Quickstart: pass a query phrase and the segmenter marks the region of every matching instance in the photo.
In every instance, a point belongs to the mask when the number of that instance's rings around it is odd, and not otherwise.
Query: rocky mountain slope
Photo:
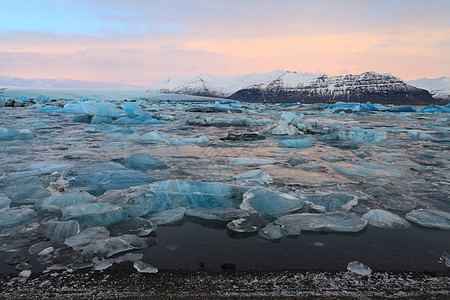
[[[173,93],[204,96],[222,97],[249,102],[300,102],[304,103],[345,101],[364,102],[368,101],[380,103],[407,104],[424,104],[436,102],[428,91],[407,84],[399,78],[389,74],[380,74],[373,72],[367,72],[360,75],[331,76],[300,72],[280,71],[273,71],[268,73],[239,76],[229,76],[217,77],[202,74],[191,77],[174,77],[150,87],[149,92]]]
[[[406,83],[414,86],[420,88],[428,90],[432,96],[436,99],[440,99],[450,101],[450,77],[441,77],[439,78],[431,78],[433,79],[426,78],[422,78],[414,80],[408,81]]]

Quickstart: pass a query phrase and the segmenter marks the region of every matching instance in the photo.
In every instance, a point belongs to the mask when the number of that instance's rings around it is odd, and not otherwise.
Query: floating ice
[[[17,225],[25,223],[30,221],[31,220],[36,217],[36,213],[34,210],[27,208],[21,208],[19,209],[6,209],[0,210],[0,227],[8,227]]]
[[[272,124],[263,130],[263,132],[266,132],[270,134],[277,135],[296,135],[300,134],[300,133],[299,129],[292,125],[284,121],[279,121],[278,123]]]
[[[284,140],[279,143],[279,145],[287,147],[300,148],[313,147],[314,145],[313,141],[309,138],[304,138],[306,139],[292,139]]]
[[[230,159],[230,164],[233,165],[255,165],[272,164],[273,162],[273,161],[266,159],[261,159],[245,157],[242,157],[238,158],[234,158]]]
[[[293,157],[289,159],[288,162],[291,166],[296,166],[300,164],[304,164],[308,162],[308,160],[307,159],[299,158],[295,158]]]
[[[106,228],[102,227],[91,227],[86,229],[78,234],[68,238],[66,238],[65,243],[67,246],[71,247],[76,250],[80,250],[85,246],[89,244],[94,241],[103,239],[109,236],[110,233]]]
[[[19,273],[19,277],[21,277],[25,279],[28,279],[31,275],[32,271],[31,273],[31,270],[24,270]]]
[[[440,257],[439,262],[441,264],[449,268],[450,268],[450,255],[446,254],[448,253],[442,253],[444,254]]]
[[[233,231],[242,233],[247,232],[256,232],[268,225],[270,223],[275,221],[276,217],[259,213],[254,213],[242,218],[234,220],[227,224],[228,228]]]
[[[297,211],[302,208],[303,204],[301,200],[295,197],[288,194],[270,190],[265,188],[255,188],[246,192],[243,197],[244,198],[240,206],[241,209],[250,211],[251,212],[258,212],[266,214],[274,215],[287,213]]]
[[[146,236],[152,232],[156,229],[156,225],[152,221],[145,219],[135,217],[108,224],[107,228],[113,236],[114,235],[132,234],[140,236]]]
[[[232,186],[218,183],[188,181],[180,180],[167,180],[154,183],[151,187],[154,194],[144,203],[140,203],[143,205],[147,205],[150,212],[158,212],[179,207],[191,208],[202,207],[237,207],[236,198],[238,193],[238,189]]]
[[[323,140],[335,140],[346,141],[360,144],[361,143],[377,143],[383,141],[387,139],[386,133],[370,129],[363,129],[359,127],[354,127],[352,128],[343,129],[341,128],[336,130],[327,135],[323,136],[318,139]]]
[[[176,138],[168,142],[169,145],[182,146],[190,144],[193,144],[202,146],[206,145],[210,142],[208,138],[205,136],[200,136],[202,137],[194,138]]]
[[[169,167],[162,161],[155,157],[149,155],[145,153],[137,153],[130,156],[123,160],[123,164],[127,167],[133,169],[145,171],[150,170],[165,169]]]
[[[436,140],[436,138],[429,134],[423,131],[415,130],[408,130],[408,134],[410,135],[412,139],[419,140],[428,140],[432,141]]]
[[[358,204],[358,197],[355,195],[347,193],[341,193],[319,193],[311,195],[304,195],[302,199],[308,204],[314,204],[314,209],[322,212],[326,212],[349,211],[350,209]]]
[[[138,103],[132,102],[125,102],[123,106],[123,110],[129,115],[139,115],[141,112],[141,107]]]
[[[182,219],[184,216],[186,209],[187,208],[181,207],[178,208],[166,210],[158,213],[153,214],[150,216],[150,220],[154,223],[158,225],[162,225],[174,223]]]
[[[372,270],[367,266],[357,261],[353,261],[349,263],[348,262],[347,270],[352,271],[350,272],[356,273],[363,276],[367,276],[371,274],[372,272]]]
[[[252,170],[245,173],[237,175],[235,178],[239,180],[242,180],[250,184],[265,184],[272,183],[273,181],[273,177],[261,170]]]
[[[422,226],[427,227],[438,228],[446,230],[450,230],[450,213],[431,209],[417,209],[419,210],[414,210],[406,214],[406,219],[410,221],[418,224]]]
[[[332,212],[334,213],[318,214],[313,214],[305,213],[286,215],[281,217],[274,222],[277,224],[288,227],[297,228],[300,230],[315,231],[327,231],[350,232],[358,232],[365,228],[367,224],[367,221],[349,213]]]
[[[135,261],[133,265],[136,270],[141,273],[157,273],[158,271],[158,269],[148,264],[141,261]]]
[[[270,240],[276,240],[285,237],[285,234],[282,229],[282,226],[274,224],[268,224],[258,232],[258,235],[263,238]]]
[[[374,164],[370,163],[354,163],[351,165],[329,165],[332,169],[348,177],[363,178],[388,177],[399,177],[405,174],[402,170],[387,166]]]
[[[94,263],[93,269],[99,271],[104,270],[112,266],[113,262],[113,259],[98,259],[98,257],[95,257],[92,262]]]
[[[376,227],[389,228],[396,228],[409,227],[409,223],[404,219],[395,214],[379,209],[373,209],[368,212],[361,217],[367,220],[369,224]]]
[[[342,124],[337,121],[331,119],[323,118],[308,118],[297,124],[297,128],[301,130],[306,133],[313,134],[321,134],[323,135],[328,134],[341,128],[342,128]]]
[[[425,113],[450,113],[450,107],[444,106],[435,105],[431,104],[433,105],[429,105],[424,108],[421,109],[420,112]]]
[[[74,220],[68,221],[58,221],[48,222],[41,225],[41,229],[44,235],[49,239],[58,241],[63,242],[68,238],[73,236],[79,233],[79,226],[78,222]]]
[[[113,123],[113,119],[109,117],[103,116],[94,116],[90,122],[90,124],[100,124],[104,123],[109,124]]]
[[[140,260],[143,258],[143,254],[139,253],[127,253],[123,255],[116,258],[114,258],[114,263],[118,263],[129,262],[135,262]]]
[[[121,116],[124,112],[118,109],[111,103],[102,102],[84,101],[86,102],[69,103],[65,104],[64,108],[64,112],[69,113],[85,114],[111,117],[113,118]]]
[[[142,113],[142,114],[136,117],[121,117],[114,121],[113,124],[118,125],[141,125],[160,124],[164,124],[164,122],[153,118],[150,114],[146,113]]]
[[[32,139],[37,135],[30,129],[22,129],[10,128],[0,127],[0,141],[5,140],[23,140]]]
[[[142,249],[156,245],[156,241],[152,238],[144,238],[132,235],[121,235],[123,236],[112,237],[108,237],[100,240],[96,240],[92,242],[88,245],[83,248],[82,255],[86,258],[98,257],[101,258],[108,258],[118,253],[125,252],[135,249]]]
[[[250,213],[239,209],[222,207],[213,207],[211,208],[192,208],[186,210],[185,215],[190,216],[196,217],[204,219],[211,220],[229,221],[246,216]]]
[[[5,209],[5,208],[8,209],[10,208],[11,200],[7,197],[0,197],[0,210]]]
[[[9,198],[11,199],[11,203],[15,205],[28,204],[34,204],[37,200],[45,198],[51,195],[46,189],[42,183],[39,177],[32,176],[14,180],[3,189],[3,193]]]
[[[36,203],[36,210],[53,211],[60,211],[64,207],[80,204],[86,203],[90,203],[95,202],[95,197],[88,193],[84,191],[73,191],[68,193],[60,195],[54,195],[41,200]]]
[[[123,211],[121,207],[108,203],[83,203],[85,204],[71,205],[73,206],[64,207],[62,210],[63,215],[62,220],[69,220],[73,219],[79,222],[81,227],[85,228],[91,226],[104,226],[121,220],[126,218],[127,216]]]

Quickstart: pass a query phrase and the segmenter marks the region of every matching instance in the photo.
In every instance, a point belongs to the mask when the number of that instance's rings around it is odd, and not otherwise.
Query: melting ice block
[[[95,197],[88,193],[84,191],[73,191],[68,193],[60,195],[54,195],[46,198],[37,202],[36,207],[37,210],[51,211],[60,210],[64,207],[80,204],[87,203],[91,203],[95,201]]]
[[[245,193],[243,197],[244,198],[240,206],[241,209],[250,211],[251,212],[258,212],[271,215],[282,214],[296,211],[302,208],[303,202],[299,199],[293,196],[288,194],[270,190],[265,188],[253,188]]]
[[[273,162],[273,161],[266,159],[260,159],[254,158],[243,157],[239,158],[234,158],[230,159],[230,164],[233,165],[255,165],[272,164]]]
[[[186,209],[187,208],[182,207],[178,207],[180,208],[171,209],[163,211],[153,214],[150,216],[150,220],[154,223],[158,225],[162,225],[174,223],[182,219],[184,216]]]
[[[367,220],[362,219],[354,215],[346,213],[334,212],[335,213],[319,214],[313,214],[305,213],[286,215],[281,217],[274,222],[276,224],[292,228],[298,228],[298,230],[317,231],[326,231],[349,232],[358,232],[365,228],[367,224]]]
[[[94,241],[103,239],[109,236],[110,232],[104,227],[90,227],[74,236],[65,239],[65,244],[72,248],[76,250],[80,250],[85,246],[89,244]]]
[[[367,220],[369,224],[376,227],[391,228],[396,228],[409,227],[409,223],[404,219],[395,214],[379,209],[373,209],[368,212],[361,217]]]
[[[126,218],[127,216],[123,211],[121,207],[108,203],[86,203],[84,204],[74,205],[62,208],[63,217],[61,218],[64,220],[69,220],[73,219],[79,222],[82,227],[95,226],[104,226],[121,220]]]
[[[51,195],[46,189],[38,176],[32,176],[19,179],[11,182],[7,187],[3,189],[4,194],[12,200],[12,204],[18,205],[25,204],[34,204],[37,200],[45,198]]]
[[[417,209],[419,210],[414,210],[406,214],[406,219],[410,221],[418,224],[425,227],[429,227],[438,228],[446,230],[450,230],[450,213],[431,209]]]
[[[239,189],[233,186],[217,183],[176,180],[166,180],[154,183],[151,188],[153,195],[146,200],[146,204],[150,210],[150,212],[159,212],[174,208],[183,207],[187,208],[208,207],[237,207],[237,203],[239,194]]]
[[[50,239],[63,242],[66,239],[75,235],[79,233],[79,226],[78,222],[74,220],[68,221],[57,221],[49,222],[42,224],[40,228],[45,236]]]
[[[243,217],[248,215],[249,213],[245,211],[239,209],[223,207],[213,207],[211,208],[195,208],[187,209],[185,213],[187,216],[191,216],[209,220],[231,221],[231,220]]]
[[[96,240],[92,242],[88,245],[83,248],[82,255],[87,258],[97,257],[102,258],[108,258],[118,253],[129,251],[135,249],[142,249],[156,245],[156,241],[150,237],[144,238],[133,235],[121,235],[123,236],[112,237],[108,237],[100,240]]]
[[[114,118],[120,116],[125,113],[121,110],[116,108],[114,104],[110,103],[103,102],[85,101],[86,102],[66,103],[63,109],[65,113],[70,113],[85,114],[111,117]]]
[[[148,264],[141,261],[135,261],[133,265],[136,270],[141,273],[157,273],[158,271],[158,269]]]
[[[261,184],[270,183],[273,181],[273,177],[261,170],[252,170],[241,174],[240,174],[235,177],[236,179],[245,181],[246,183],[253,184]]]
[[[193,144],[201,146],[207,145],[210,141],[206,136],[200,136],[202,137],[194,138],[176,138],[168,142],[169,145],[182,146],[190,144]]]
[[[275,240],[280,239],[286,236],[285,232],[283,232],[282,226],[275,224],[268,224],[258,232],[258,235],[263,238],[270,240]]]
[[[259,213],[254,213],[242,218],[234,220],[227,224],[228,228],[233,231],[242,233],[247,232],[256,232],[265,227],[270,223],[275,221],[276,217]]]
[[[359,178],[363,177],[367,178],[384,177],[399,177],[405,174],[402,170],[392,167],[379,164],[367,163],[354,163],[350,165],[330,165],[331,168],[337,172],[345,176]]]
[[[19,209],[6,209],[0,210],[0,227],[6,227],[18,225],[24,223],[25,223],[36,217],[36,213],[34,210],[27,208],[23,208]]]
[[[165,169],[169,167],[162,161],[155,157],[149,155],[145,153],[137,153],[130,156],[123,160],[123,164],[129,168],[139,170],[145,171],[150,170]]]
[[[111,234],[113,235],[134,234],[140,236],[145,236],[149,234],[156,229],[156,225],[152,221],[145,219],[134,217],[135,218],[130,218],[119,221],[108,225],[107,227]]]
[[[372,272],[372,270],[367,266],[357,261],[353,261],[348,264],[347,269],[348,270],[354,273],[364,276],[370,275]]]
[[[312,139],[306,138],[302,139],[291,139],[285,140],[280,142],[279,145],[286,147],[298,148],[302,148],[313,147],[314,145]]]
[[[312,203],[312,208],[319,211],[324,212],[349,211],[350,209],[358,204],[358,196],[348,193],[318,193],[316,194],[303,196],[303,200],[308,204]]]
[[[37,135],[30,129],[22,129],[10,128],[0,127],[0,141],[5,140],[21,140],[32,139]]]
[[[359,144],[364,143],[377,143],[383,141],[387,139],[386,133],[370,129],[363,129],[359,127],[354,127],[352,128],[340,128],[334,131],[327,135],[323,136],[318,139],[323,140],[335,140],[346,141],[355,143]]]

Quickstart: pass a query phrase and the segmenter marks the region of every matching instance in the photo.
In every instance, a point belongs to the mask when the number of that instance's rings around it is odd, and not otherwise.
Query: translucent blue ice
[[[87,203],[65,207],[62,210],[62,220],[76,220],[80,225],[83,228],[95,226],[105,226],[114,222],[119,221],[128,217],[128,214],[124,213],[121,207],[108,203]]]
[[[37,202],[36,206],[36,210],[53,211],[61,210],[63,207],[80,204],[86,203],[90,203],[95,202],[95,197],[88,193],[84,191],[73,191],[68,193],[59,195],[54,195],[46,198]]]
[[[145,153],[136,153],[124,159],[123,164],[127,167],[133,169],[145,171],[150,170],[165,169],[169,167],[162,161],[155,157],[149,155]]]
[[[32,139],[37,135],[30,129],[20,129],[12,128],[0,127],[0,141],[5,140],[23,140]]]
[[[368,212],[361,217],[367,220],[369,224],[376,227],[389,228],[396,228],[409,227],[409,223],[404,219],[397,215],[380,209],[373,209]]]
[[[419,210],[414,210],[406,214],[406,219],[410,221],[418,224],[425,227],[439,228],[440,229],[450,230],[450,213],[431,209],[417,209]]]
[[[0,227],[12,226],[19,225],[28,221],[36,217],[36,213],[34,210],[27,208],[22,208],[20,209],[6,209],[0,210]]]
[[[314,146],[312,139],[306,138],[302,139],[292,139],[284,140],[279,143],[279,145],[287,147],[301,148],[312,147]]]
[[[251,212],[261,212],[259,213],[274,215],[287,213],[297,211],[301,209],[303,205],[303,201],[293,196],[288,194],[270,190],[265,188],[255,188],[248,191],[244,194],[244,198],[240,206],[241,209],[250,211]]]
[[[80,230],[78,222],[74,220],[68,221],[53,221],[45,223],[41,225],[41,230],[46,237],[52,240],[55,240],[60,242],[64,242],[64,240],[77,234],[81,231]]]

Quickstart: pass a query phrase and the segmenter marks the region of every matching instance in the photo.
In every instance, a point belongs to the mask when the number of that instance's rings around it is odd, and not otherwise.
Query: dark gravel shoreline
[[[360,299],[364,298],[377,299],[450,299],[450,271],[410,272],[374,272],[367,277],[346,271],[245,271],[220,272],[198,271],[161,270],[156,274],[142,274],[130,269],[113,270],[97,271],[52,272],[32,274],[27,280],[14,274],[1,274],[0,299],[165,299],[183,298],[192,299],[283,299],[287,298],[306,299]]]

